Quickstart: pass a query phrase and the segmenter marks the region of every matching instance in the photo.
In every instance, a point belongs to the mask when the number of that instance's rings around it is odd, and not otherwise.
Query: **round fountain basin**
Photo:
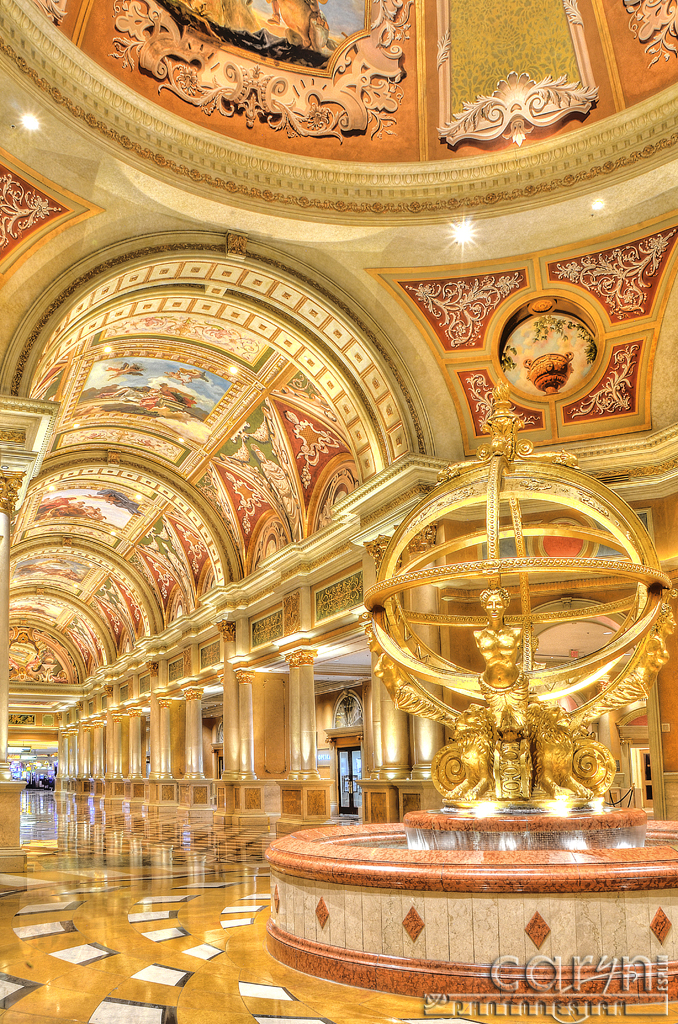
[[[591,805],[569,808],[564,814],[562,807],[533,806],[524,804],[496,803],[477,807],[450,807],[440,811],[419,811],[406,814],[403,821],[409,850],[485,850],[508,851],[619,849],[644,847],[647,827],[647,814],[642,810],[633,808],[623,809]]]

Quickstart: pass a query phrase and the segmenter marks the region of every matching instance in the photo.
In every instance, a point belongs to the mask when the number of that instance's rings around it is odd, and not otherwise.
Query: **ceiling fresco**
[[[675,275],[678,228],[672,222],[640,226],[609,246],[602,238],[555,254],[551,251],[488,264],[467,262],[458,274],[453,267],[373,271],[419,327],[442,369],[460,418],[468,455],[483,443],[486,419],[491,411],[491,391],[499,381],[509,384],[515,409],[523,420],[523,430],[536,445],[645,430],[651,426],[650,394],[655,350],[666,302]]]
[[[255,275],[244,267],[228,268],[258,289],[273,288],[290,312],[273,314],[274,307],[228,291],[213,301],[198,297],[181,282],[158,295],[155,282],[178,272],[176,263],[162,261],[97,285],[55,324],[31,371],[30,397],[58,401],[59,413],[40,477],[34,481],[16,518],[13,549],[13,625],[36,624],[69,642],[85,675],[132,649],[140,638],[155,634],[196,608],[206,593],[254,570],[288,543],[301,541],[331,522],[333,506],[408,444],[396,396],[358,338],[300,292]],[[296,308],[314,328],[290,328]],[[205,281],[205,263],[182,265]],[[150,288],[138,288],[148,272]]]
[[[417,3],[408,0],[146,0],[33,0],[36,10],[115,78],[166,110],[233,138],[293,154],[345,160],[392,161],[445,160],[531,144],[607,118],[672,85],[676,75],[678,14],[671,0],[533,0],[530,4],[485,0],[471,8],[466,0]]]

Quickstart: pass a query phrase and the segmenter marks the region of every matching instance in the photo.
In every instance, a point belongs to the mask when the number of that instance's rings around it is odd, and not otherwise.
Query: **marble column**
[[[236,669],[235,675],[238,686],[238,699],[240,730],[240,753],[239,780],[256,780],[254,766],[253,698],[252,687],[255,677],[255,673],[241,669]]]
[[[150,701],[149,737],[150,751],[150,765],[149,780],[155,780],[160,778],[160,714],[155,695],[151,692]],[[153,676],[155,676],[157,681],[159,670],[159,662],[148,662],[147,667],[151,676],[151,684],[153,687]]]
[[[122,767],[123,753],[123,738],[122,733],[124,716],[116,713],[112,715],[113,733],[112,756],[112,771],[109,776],[114,779],[123,779]]]
[[[290,667],[290,732],[293,755],[295,745],[298,745],[298,767],[292,762],[293,777],[302,780],[312,780],[320,778],[317,768],[316,708],[314,682],[314,663],[318,651],[305,649],[292,652],[286,656]],[[295,705],[293,710],[293,689],[294,687]],[[293,722],[293,712],[297,720]]]
[[[94,726],[93,741],[94,750],[93,753],[93,774],[95,778],[103,778],[105,769],[104,762],[104,731],[105,727],[103,723],[99,723]]]
[[[159,698],[157,701],[159,724],[159,767],[158,769],[160,778],[171,778],[171,733],[170,716],[171,700],[166,698]]]
[[[63,788],[63,781],[67,774],[67,764],[68,760],[67,753],[67,737],[64,729],[60,727],[58,733],[58,767],[56,789],[60,792]]]
[[[240,713],[239,706],[240,700],[239,687],[232,661],[235,656],[235,622],[218,622],[222,638],[223,670],[223,763],[222,780],[232,782],[240,780]]]
[[[288,773],[288,779],[296,780],[301,779],[301,750],[300,721],[300,674],[299,667],[292,655],[287,658],[289,665],[289,698],[288,702],[290,757],[290,769]]]
[[[92,775],[92,738],[93,726],[86,725],[81,728],[81,777],[88,780]]]
[[[69,746],[68,744],[69,778],[76,779],[77,775],[78,749],[78,734],[77,729],[71,728],[68,734]]]
[[[199,688],[188,688],[184,691],[186,716],[185,727],[185,780],[204,780],[203,759],[202,726],[202,707],[201,703],[203,690]]]
[[[24,473],[0,471],[0,650],[1,654],[0,659],[0,782],[11,783],[11,773],[8,759],[9,693],[9,612],[10,590],[10,540],[11,519],[18,496]],[[4,810],[6,801],[0,800]],[[20,813],[17,800],[16,814]],[[25,787],[21,783],[20,790]]]
[[[129,778],[133,780],[138,780],[143,778],[142,767],[142,750],[141,739],[142,733],[141,724],[141,720],[144,713],[141,709],[133,708],[129,712]]]

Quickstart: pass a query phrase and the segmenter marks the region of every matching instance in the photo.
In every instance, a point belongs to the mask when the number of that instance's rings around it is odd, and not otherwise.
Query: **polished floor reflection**
[[[316,1024],[380,1024],[426,1020],[421,999],[390,996],[313,979],[277,964],[265,951],[265,927],[270,904],[269,875],[264,853],[273,836],[260,830],[182,824],[174,816],[159,819],[47,793],[24,793],[23,840],[30,852],[27,875],[0,875],[0,1024],[41,1024],[55,1019],[100,1024]]]

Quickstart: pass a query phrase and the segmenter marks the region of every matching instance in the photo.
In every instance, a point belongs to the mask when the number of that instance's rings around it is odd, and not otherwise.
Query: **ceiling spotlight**
[[[472,241],[475,233],[474,225],[469,221],[463,219],[460,223],[452,225],[452,233],[454,241],[461,246]]]
[[[134,496],[135,500],[137,501],[141,501],[143,497],[141,493],[136,493]]]
[[[106,346],[103,350],[104,354],[110,354],[112,351],[112,347],[110,346]]]
[[[238,371],[238,367],[233,364],[231,364],[228,369],[230,374],[236,374]]]
[[[604,199],[597,198],[592,201],[591,207],[593,211],[598,211],[603,209],[605,205]]]
[[[47,490],[51,492],[55,491],[55,487],[53,485],[49,485],[51,486],[48,486]]]
[[[24,128],[30,131],[38,130],[40,127],[40,123],[35,115],[28,113],[21,116],[21,123]]]

